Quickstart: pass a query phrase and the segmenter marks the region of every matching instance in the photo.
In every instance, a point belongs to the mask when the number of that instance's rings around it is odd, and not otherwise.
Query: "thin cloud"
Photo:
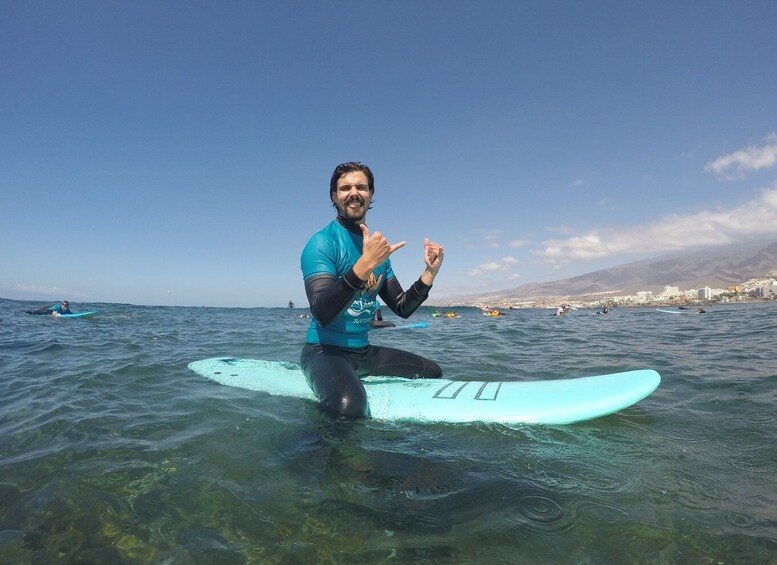
[[[506,270],[511,266],[519,262],[514,257],[506,256],[498,261],[494,261],[482,264],[467,273],[470,276],[481,276],[487,272],[502,271]]]
[[[20,283],[13,285],[4,287],[0,287],[0,295],[4,294],[11,298],[22,300],[48,300],[57,301],[65,299],[74,300],[85,300],[89,298],[86,294],[56,286],[50,286],[35,284]]]
[[[530,242],[527,240],[513,240],[508,243],[509,248],[510,247],[517,248],[527,246]]]
[[[777,234],[777,182],[773,187],[763,192],[760,197],[731,210],[703,211],[689,215],[671,215],[656,223],[625,230],[612,230],[605,232],[594,232],[561,240],[546,240],[544,249],[532,252],[550,264],[558,265],[576,261],[593,260],[634,253],[648,253],[674,251],[703,245],[710,246],[730,243],[739,238]]]
[[[773,167],[777,162],[777,134],[771,133],[766,139],[767,143],[760,147],[751,146],[720,157],[705,166],[705,171],[709,172],[724,180],[731,180],[741,178],[748,172]]]
[[[484,241],[487,247],[493,248],[497,248],[500,246],[498,241],[501,235],[501,230],[494,229],[486,232],[483,236]]]
[[[60,287],[52,286],[46,286],[30,284],[18,284],[13,287],[13,289],[19,292],[31,294],[38,294],[46,296],[49,295],[63,295],[69,292]]]

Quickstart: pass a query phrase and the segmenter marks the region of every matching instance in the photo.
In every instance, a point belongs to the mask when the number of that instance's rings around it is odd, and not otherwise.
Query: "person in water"
[[[52,315],[73,314],[69,307],[69,303],[66,299],[60,303],[50,306],[46,306],[33,311],[27,311],[27,313],[32,314],[47,314]]]
[[[69,303],[66,299],[59,304],[56,304],[51,307],[51,313],[60,315],[65,314],[73,314],[69,307]]]
[[[443,375],[438,363],[402,350],[369,344],[368,335],[378,304],[377,297],[399,317],[408,318],[426,299],[443,261],[444,249],[426,238],[424,242],[425,271],[405,292],[392,270],[390,255],[405,245],[405,241],[393,244],[379,231],[370,231],[366,224],[366,216],[373,203],[374,177],[368,166],[358,162],[349,162],[338,165],[331,176],[329,194],[332,205],[337,211],[337,217],[310,238],[301,254],[301,268],[312,317],[300,359],[302,369],[308,383],[325,410],[349,417],[369,417],[367,395],[360,378],[370,375],[379,375],[412,378],[438,378]]]
[[[395,327],[395,323],[388,321],[384,321],[382,315],[379,304],[378,304],[375,311],[374,318],[371,322],[371,327],[376,328]]]

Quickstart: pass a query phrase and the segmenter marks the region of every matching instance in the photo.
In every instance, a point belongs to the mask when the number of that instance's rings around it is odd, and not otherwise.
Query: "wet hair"
[[[374,177],[372,172],[368,166],[360,162],[346,162],[338,165],[335,169],[330,180],[330,198],[332,201],[332,205],[336,207],[332,194],[337,191],[337,184],[339,179],[344,175],[351,172],[363,172],[367,178],[370,192],[374,194]]]

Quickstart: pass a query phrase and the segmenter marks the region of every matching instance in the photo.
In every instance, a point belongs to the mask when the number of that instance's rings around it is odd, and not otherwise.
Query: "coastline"
[[[681,291],[678,287],[666,286],[663,291],[655,295],[650,291],[643,291],[628,295],[620,294],[620,290],[600,291],[595,293],[535,296],[518,296],[509,291],[458,298],[446,301],[435,301],[427,305],[439,307],[472,306],[477,307],[486,306],[505,309],[540,308],[555,308],[562,304],[571,304],[578,308],[627,307],[708,306],[719,304],[738,304],[769,303],[777,300],[777,278],[769,276],[754,278],[725,289],[712,289],[708,287]]]
[[[439,308],[474,307],[488,306],[492,308],[508,310],[529,309],[555,309],[561,304],[569,304],[579,308],[586,308],[595,309],[607,306],[611,309],[616,308],[641,308],[674,307],[682,306],[689,307],[697,307],[722,305],[769,304],[775,303],[777,299],[767,299],[744,297],[740,299],[723,301],[715,300],[697,301],[689,300],[663,300],[638,303],[634,302],[626,302],[620,303],[604,300],[590,300],[585,297],[573,296],[552,296],[533,299],[524,299],[513,301],[502,301],[498,300],[488,301],[480,300],[466,303],[460,302],[425,304],[425,306]]]

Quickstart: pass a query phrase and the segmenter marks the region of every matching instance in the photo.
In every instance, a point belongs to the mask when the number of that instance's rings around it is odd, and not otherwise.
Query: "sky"
[[[390,257],[398,279],[406,289],[422,273],[425,236],[445,247],[445,261],[432,289],[431,299],[499,291],[527,283],[557,280],[640,259],[694,248],[777,236],[777,3],[772,0],[690,2],[582,1],[181,1],[0,1],[0,297],[31,301],[112,302],[133,304],[242,307],[307,306],[299,259],[307,239],[335,216],[327,191],[336,164],[361,160],[375,175],[374,205],[366,224],[393,242],[408,241]]]

